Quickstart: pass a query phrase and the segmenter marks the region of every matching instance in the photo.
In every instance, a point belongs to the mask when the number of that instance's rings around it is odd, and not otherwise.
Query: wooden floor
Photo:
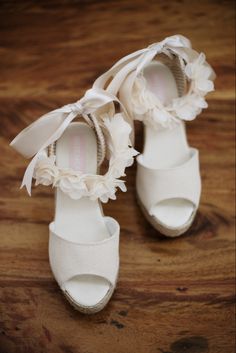
[[[0,173],[1,190],[0,195],[0,353],[209,353],[234,353],[234,226],[233,222],[234,212],[234,56],[234,1],[183,1],[86,1],[39,1],[0,1],[0,156],[1,160]],[[90,86],[95,78],[125,54],[176,33],[181,33],[190,37],[195,48],[206,53],[217,74],[216,91],[209,96],[209,109],[203,112],[200,117],[187,125],[190,144],[200,149],[203,190],[200,210],[193,226],[186,235],[174,240],[161,239],[143,217],[135,201],[135,166],[129,168],[127,180],[128,190],[126,194],[120,193],[116,202],[111,202],[105,206],[105,213],[117,219],[121,226],[121,265],[118,287],[109,305],[101,312],[92,316],[85,316],[75,311],[65,300],[52,276],[48,261],[48,223],[53,219],[53,193],[48,187],[35,188],[32,199],[19,186],[27,163],[9,147],[9,142],[23,128],[47,111],[78,99]],[[141,126],[137,125],[137,148],[141,149]]]

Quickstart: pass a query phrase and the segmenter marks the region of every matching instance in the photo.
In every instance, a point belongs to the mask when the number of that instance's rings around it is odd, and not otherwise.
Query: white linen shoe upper
[[[145,127],[145,139],[143,152],[137,158],[137,175],[136,184],[138,201],[146,217],[155,228],[167,236],[177,236],[186,231],[191,225],[199,205],[201,190],[201,183],[199,167],[199,154],[196,149],[189,147],[186,136],[184,122],[192,120],[208,105],[204,98],[206,94],[214,89],[213,80],[215,75],[212,69],[206,61],[203,53],[199,54],[191,48],[191,42],[180,34],[167,38],[161,42],[153,44],[146,48],[133,53],[119,60],[114,66],[95,81],[94,87],[106,88],[107,92],[117,95],[130,116],[134,120],[139,120],[143,122]]]
[[[102,309],[108,302],[115,288],[119,269],[119,238],[120,228],[118,223],[112,218],[103,216],[101,203],[116,198],[115,194],[118,188],[126,192],[124,181],[120,179],[125,173],[125,168],[133,163],[133,157],[138,153],[131,147],[130,140],[131,127],[128,123],[125,112],[116,113],[114,103],[120,103],[114,96],[102,90],[90,89],[78,102],[64,106],[45,115],[25,129],[10,143],[12,147],[27,158],[32,158],[26,170],[22,184],[31,193],[32,178],[36,179],[36,184],[49,185],[56,188],[55,218],[49,227],[50,236],[49,241],[49,256],[51,268],[55,278],[64,294],[71,304],[80,311],[86,313],[94,313]],[[106,156],[109,162],[108,170],[105,175],[99,175],[97,170]],[[77,117],[83,118],[84,122],[71,122]]]

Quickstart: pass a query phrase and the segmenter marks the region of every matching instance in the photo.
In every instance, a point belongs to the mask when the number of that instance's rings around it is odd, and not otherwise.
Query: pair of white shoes
[[[207,105],[204,96],[213,89],[214,72],[205,60],[205,56],[192,49],[190,41],[182,36],[176,35],[124,57],[95,81],[92,88],[77,102],[64,106],[45,115],[25,129],[11,142],[11,146],[27,158],[32,158],[26,170],[22,184],[31,193],[32,178],[36,179],[36,184],[50,185],[56,188],[56,200],[55,219],[50,225],[49,255],[51,268],[55,278],[66,297],[75,308],[84,313],[94,313],[102,309],[108,302],[115,288],[119,269],[119,224],[112,218],[103,216],[101,203],[116,198],[115,194],[118,188],[126,192],[125,182],[119,178],[125,176],[125,168],[131,165],[138,152],[133,149],[133,120],[140,120],[144,123],[145,139],[143,153],[137,157],[137,195],[138,201],[145,216],[154,227],[163,234],[172,237],[184,233],[192,223],[198,208],[201,190],[198,150],[189,147],[186,137],[184,121],[194,119]],[[107,174],[99,175],[99,167],[106,158],[109,162]],[[80,118],[82,122],[71,122],[76,118]]]

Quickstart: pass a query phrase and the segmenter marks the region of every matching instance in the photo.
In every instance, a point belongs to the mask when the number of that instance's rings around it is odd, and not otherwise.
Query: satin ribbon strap
[[[83,113],[81,104],[77,102],[75,103],[66,105],[61,108],[52,111],[44,115],[23,130],[16,136],[10,144],[14,149],[26,158],[31,158],[41,149],[43,144],[52,136],[55,131],[57,131],[65,119],[70,113],[74,116],[76,116]]]
[[[31,194],[32,179],[36,163],[42,151],[57,140],[58,140],[72,120],[76,118],[79,115],[83,116],[86,121],[86,117],[94,112],[101,107],[107,104],[115,101],[119,103],[119,100],[111,94],[101,89],[96,89],[94,88],[87,91],[83,97],[78,101],[74,103],[66,105],[61,108],[52,111],[44,115],[25,129],[18,135],[15,138],[10,144],[14,149],[27,158],[33,158],[26,169],[23,179],[21,187],[26,186],[28,193]]]
[[[185,37],[181,35],[175,35],[169,37],[158,43],[154,43],[143,49],[134,52],[122,58],[116,63],[106,72],[96,79],[93,85],[94,88],[104,88],[113,94],[117,94],[122,83],[125,78],[130,72],[134,70],[141,71],[143,67],[146,63],[151,61],[155,56],[157,54],[161,52],[167,50],[164,48],[191,48],[191,42]],[[106,89],[106,86],[109,81],[109,85]]]

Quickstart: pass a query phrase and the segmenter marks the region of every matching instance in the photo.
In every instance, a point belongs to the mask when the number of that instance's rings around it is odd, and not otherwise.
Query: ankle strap
[[[168,122],[183,120],[192,120],[200,113],[202,109],[207,107],[204,97],[209,92],[214,90],[213,81],[215,77],[214,71],[206,61],[203,53],[199,53],[191,48],[191,44],[189,40],[183,36],[179,35],[175,35],[167,38],[159,43],[155,43],[143,49],[128,55],[117,62],[113,67],[98,78],[94,83],[93,87],[100,88],[106,88],[107,91],[115,95],[119,95],[122,102],[126,107],[131,117],[135,120],[132,104],[132,93],[134,84],[137,78],[145,67],[150,64],[156,55],[164,54],[167,58],[172,59],[178,58],[180,68],[185,78],[189,83],[189,88],[187,93],[183,95],[180,88],[179,92],[181,96],[175,99],[167,106],[164,106],[157,98],[154,111],[160,115],[165,116],[164,120]],[[149,113],[149,107],[147,107],[147,113]]]
[[[55,145],[55,141],[58,140],[68,126],[78,115],[84,118],[87,123],[94,128],[99,142],[99,166],[102,162],[105,155],[105,142],[103,130],[106,132],[107,146],[109,154],[109,169],[105,175],[90,175],[78,173],[73,171],[73,175],[76,174],[76,183],[81,182],[85,190],[84,195],[94,199],[100,198],[101,201],[107,202],[109,198],[116,199],[115,195],[117,188],[126,191],[124,181],[117,179],[125,175],[125,168],[133,163],[133,158],[137,153],[131,146],[130,139],[131,127],[127,121],[126,114],[123,108],[123,113],[115,113],[114,103],[120,104],[118,99],[108,92],[94,88],[86,92],[85,96],[76,103],[66,105],[43,116],[24,130],[11,142],[11,146],[27,158],[34,156],[27,168],[24,175],[21,187],[26,186],[28,193],[31,194],[32,177],[36,175],[36,184],[42,183],[37,178],[37,173],[41,167],[47,171],[50,175],[49,182],[43,184],[57,186],[60,179],[60,173],[59,174],[59,180],[56,175],[60,171],[56,169],[55,159],[48,157],[45,151],[49,147],[50,154],[54,154]],[[107,111],[102,113],[98,113],[99,108],[107,106]]]

